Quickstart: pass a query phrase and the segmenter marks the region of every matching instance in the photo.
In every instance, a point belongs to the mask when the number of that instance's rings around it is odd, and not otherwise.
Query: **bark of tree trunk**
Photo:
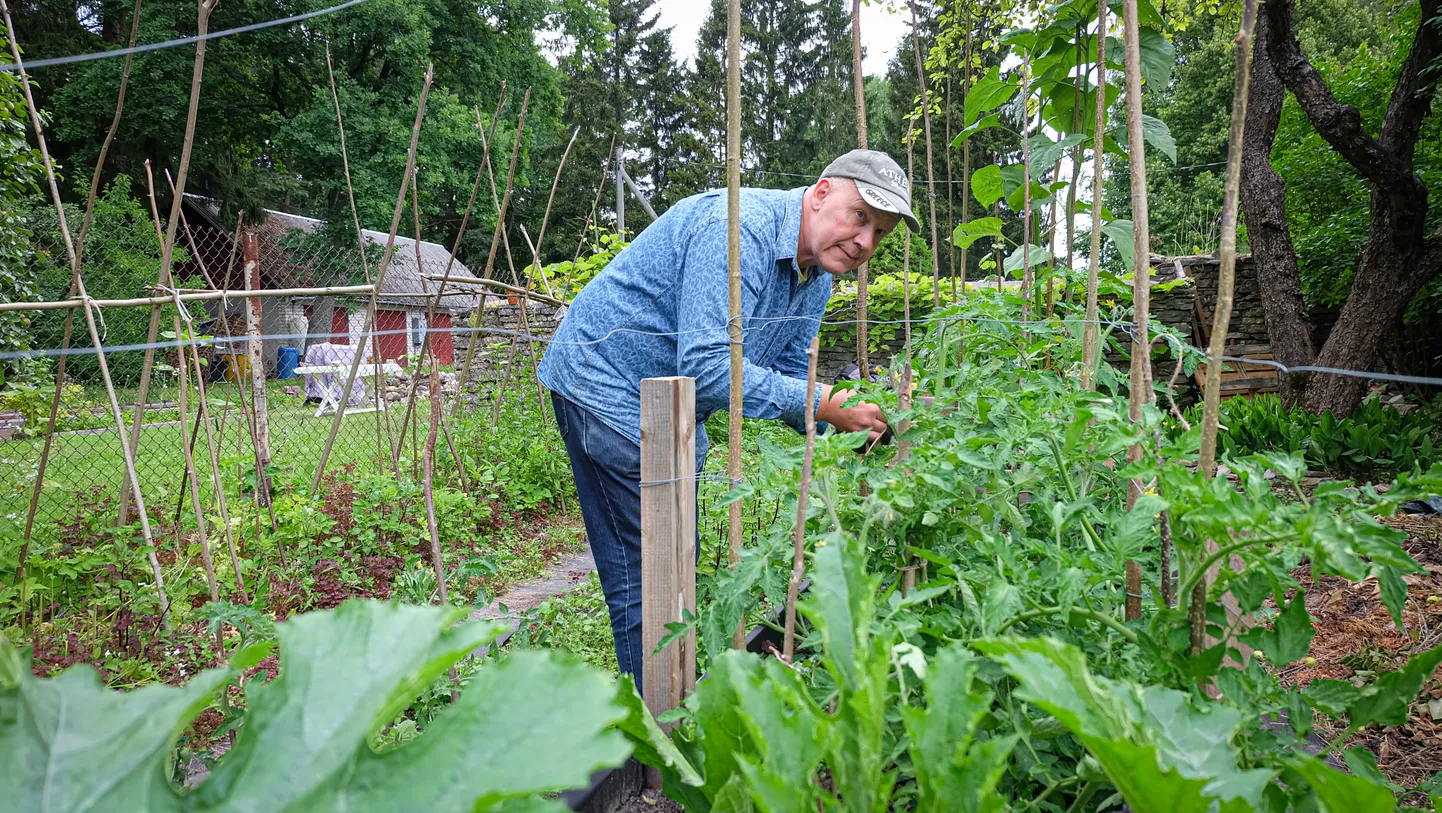
[[[1315,363],[1319,366],[1375,371],[1380,361],[1382,348],[1420,287],[1440,271],[1435,236],[1430,242],[1426,233],[1429,191],[1415,172],[1412,158],[1422,125],[1429,113],[1438,76],[1430,69],[1442,53],[1442,24],[1433,21],[1439,9],[1439,0],[1420,0],[1420,25],[1397,78],[1379,134],[1375,139],[1365,127],[1357,109],[1338,101],[1302,51],[1292,31],[1292,0],[1275,0],[1266,4],[1266,55],[1277,77],[1290,89],[1315,129],[1371,186],[1369,235],[1346,303]],[[1366,379],[1316,373],[1308,383],[1301,402],[1308,410],[1342,416],[1351,412],[1365,392]]]
[[[1274,359],[1289,366],[1311,365],[1317,355],[1302,293],[1296,253],[1288,229],[1285,204],[1286,182],[1270,167],[1270,156],[1280,120],[1285,91],[1268,58],[1266,47],[1270,31],[1264,14],[1256,22],[1254,52],[1248,101],[1240,195]],[[1283,376],[1281,399],[1289,405],[1300,401],[1307,385],[1303,375]]]

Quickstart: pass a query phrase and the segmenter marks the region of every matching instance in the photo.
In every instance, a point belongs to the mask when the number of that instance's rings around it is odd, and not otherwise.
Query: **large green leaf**
[[[1111,239],[1114,246],[1123,260],[1123,267],[1131,270],[1135,257],[1135,240],[1132,220],[1127,219],[1106,221],[1102,226],[1102,231],[1104,235]]]
[[[662,771],[670,781],[690,786],[699,786],[704,783],[700,775],[656,722],[636,690],[632,676],[622,675],[617,692],[617,703],[625,709],[627,714],[617,727],[631,742],[634,748],[634,756],[641,762]]]
[[[584,783],[594,769],[620,763],[630,751],[621,735],[606,730],[625,716],[608,675],[551,654],[523,652],[476,671],[459,701],[412,742],[381,755],[371,751],[366,740],[454,662],[504,629],[503,624],[454,624],[465,611],[352,600],[336,610],[300,615],[278,626],[282,673],[269,683],[249,683],[246,716],[235,745],[194,793],[183,798],[169,787],[164,766],[172,740],[204,706],[227,672],[204,672],[182,688],[155,686],[124,694],[105,690],[89,669],[75,668],[52,680],[41,680],[0,665],[0,695],[0,731],[0,760],[23,767],[0,808],[33,811],[312,811],[470,811]],[[505,810],[540,810],[556,806],[528,802]]]
[[[999,80],[999,68],[994,67],[974,84],[966,95],[964,107],[964,125],[970,125],[976,122],[981,115],[987,113],[1011,99],[1017,91],[1017,85],[1012,82]]]
[[[1261,795],[1272,774],[1266,770],[1239,770],[1229,741],[1241,723],[1240,711],[1218,705],[1205,712],[1193,707],[1187,694],[1157,687],[1144,688],[1091,675],[1080,649],[1049,639],[1000,638],[975,644],[1021,683],[1018,696],[1048,712],[1081,739],[1132,808],[1139,813],[1203,813],[1216,810],[1231,813],[1255,810],[1260,806]]]
[[[808,695],[807,688],[797,673],[773,659],[763,663],[750,653],[730,652],[717,661],[713,669],[731,670],[730,681],[735,688],[740,702],[742,719],[756,747],[756,756],[738,755],[738,766],[747,779],[753,801],[762,812],[775,813],[814,809],[818,795],[814,779],[828,741],[829,721]]]
[[[952,148],[960,148],[969,137],[981,131],[1001,126],[1000,117],[996,115],[989,115],[961,130],[953,139]]]
[[[1074,133],[1063,137],[1060,141],[1053,142],[1044,135],[1038,135],[1031,149],[1031,158],[1033,169],[1044,170],[1053,165],[1067,149],[1081,143],[1087,139],[1083,133]]]
[[[1023,269],[1027,261],[1033,269],[1049,264],[1052,259],[1051,251],[1031,243],[1028,250],[1025,246],[1017,246],[1004,262],[1003,269],[1005,273],[1014,273]]]
[[[1361,776],[1350,776],[1334,769],[1315,757],[1298,757],[1288,762],[1289,766],[1306,779],[1325,813],[1389,813],[1396,809],[1396,800],[1389,789]]]
[[[1157,90],[1165,89],[1170,79],[1172,70],[1176,61],[1176,49],[1162,32],[1151,28],[1141,28],[1139,34],[1140,56],[1140,67],[1143,81]]]
[[[919,788],[918,813],[991,813],[1005,808],[1005,799],[994,792],[1016,742],[1015,735],[983,740],[977,738],[977,726],[990,707],[992,694],[986,691],[971,691],[977,663],[962,645],[952,645],[938,653],[928,672],[925,685],[926,709],[907,707],[902,710],[903,721],[911,740],[910,752]]]
[[[1153,116],[1144,114],[1142,123],[1144,141],[1159,150],[1171,161],[1176,162],[1176,147],[1175,142],[1166,123],[1160,119]],[[1124,120],[1117,123],[1113,129],[1113,135],[1122,148],[1129,149],[1129,132],[1126,120]]]
[[[1001,168],[993,164],[981,168],[974,172],[971,179],[971,191],[976,200],[984,207],[989,207],[1003,197],[1004,191],[1004,185]]]
[[[952,238],[953,243],[963,249],[970,248],[977,240],[987,237],[998,239],[1002,237],[1002,222],[1000,218],[992,217],[984,217],[957,226],[953,233]]]
[[[153,684],[127,693],[107,690],[91,666],[74,666],[53,679],[41,680],[31,675],[29,655],[17,653],[4,635],[0,633],[0,651],[8,665],[0,701],[0,775],[0,810],[34,813],[60,813],[134,810],[161,813],[180,810],[181,798],[167,785],[166,766],[170,748],[181,731],[210,701],[216,689],[229,677],[227,670],[207,670],[181,688]]]

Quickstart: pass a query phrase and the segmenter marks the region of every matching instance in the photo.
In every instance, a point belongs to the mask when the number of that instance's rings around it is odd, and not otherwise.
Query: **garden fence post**
[[[246,310],[246,319],[248,338],[247,349],[252,387],[252,407],[257,458],[257,468],[255,481],[256,499],[262,504],[269,504],[269,484],[265,469],[271,464],[271,452],[268,422],[268,400],[266,388],[262,333],[262,298],[250,296]],[[260,267],[257,238],[254,232],[247,230],[241,238],[246,286],[248,290],[257,291],[261,289]]]
[[[676,708],[696,684],[696,638],[694,629],[653,656],[658,643],[669,633],[665,625],[683,621],[683,610],[695,614],[696,511],[695,446],[695,379],[688,377],[644,378],[641,388],[641,503],[643,678],[643,699],[653,716]]]

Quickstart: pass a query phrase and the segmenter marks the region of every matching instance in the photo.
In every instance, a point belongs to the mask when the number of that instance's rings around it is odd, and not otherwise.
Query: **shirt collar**
[[[795,264],[800,231],[802,210],[805,193],[809,187],[799,187],[788,192],[784,217],[775,248],[775,256],[779,264],[785,261],[785,267],[789,267],[797,276],[798,283],[803,285],[820,275],[819,267],[801,268]]]

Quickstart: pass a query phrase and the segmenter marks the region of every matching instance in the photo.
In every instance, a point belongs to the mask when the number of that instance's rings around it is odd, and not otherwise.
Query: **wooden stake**
[[[1130,401],[1129,419],[1138,424],[1142,423],[1144,406],[1151,401],[1149,318],[1150,264],[1148,207],[1141,90],[1139,28],[1137,0],[1123,0],[1126,56],[1125,67],[1134,239],[1133,287],[1134,315],[1131,356]],[[1133,621],[1141,617],[1142,577],[1140,563],[1129,560],[1126,564],[1126,620]],[[1144,489],[1140,479],[1129,480],[1127,504],[1129,511]],[[1145,452],[1141,443],[1129,447],[1127,457],[1129,462],[1139,461]]]
[[[868,125],[865,106],[860,14],[860,0],[852,0],[851,24],[853,83],[856,111],[858,149],[868,149]],[[857,271],[857,358],[862,382],[870,379],[868,310],[869,306],[869,262],[861,265]]]
[[[812,478],[812,471],[816,434],[815,410],[814,410],[819,348],[819,339],[814,336],[807,352],[808,357],[807,400],[805,408],[805,419],[806,439],[801,472],[800,488],[798,493],[797,514],[793,538],[794,546],[791,576],[788,585],[783,644],[783,659],[788,663],[793,662],[795,647],[796,607],[800,584],[804,571],[804,547],[808,505],[808,496]]]
[[[1220,377],[1225,346],[1234,299],[1237,219],[1243,141],[1249,89],[1253,36],[1258,0],[1246,0],[1239,32],[1235,40],[1235,83],[1220,240],[1220,263],[1217,304],[1214,311],[1204,392],[1204,405],[1198,467],[1206,478],[1215,476],[1215,448],[1219,425]],[[1205,646],[1206,598],[1211,576],[1200,578],[1190,597],[1180,597],[1184,602],[1190,598],[1189,609],[1192,651],[1199,654]],[[1182,573],[1182,582],[1191,576]]]
[[[920,90],[926,146],[928,177],[929,216],[933,273],[933,307],[940,309],[939,248],[937,229],[935,179],[929,97],[923,59],[920,48],[916,7],[915,2],[910,2],[912,18],[912,39]]]
[[[417,147],[427,99],[433,80],[433,67],[428,64],[418,101],[417,111],[413,126],[407,160],[393,213],[393,217],[385,249],[375,283],[376,289],[381,289],[394,250],[395,238],[403,212],[407,187],[416,162]],[[311,488],[312,497],[317,493],[348,402],[348,395],[352,388],[361,362],[361,353],[352,353],[352,361],[342,390],[347,396],[340,399],[333,417],[331,427],[317,465]],[[368,333],[374,329],[376,313],[374,308],[369,307],[362,333]]]
[[[72,335],[74,310],[66,314],[61,345],[62,352],[57,363],[55,383],[42,451],[36,473],[26,517],[16,579],[21,586],[21,626],[26,627],[25,613],[28,607],[28,575],[26,565],[35,517],[53,444],[59,406],[64,388],[67,354]],[[80,267],[83,262],[84,241],[93,219],[93,212],[102,169],[120,123],[132,62],[132,54],[127,53],[121,77],[114,116],[101,146],[90,184],[84,217],[76,239],[76,268]],[[129,47],[133,47],[136,37],[141,0],[136,0],[131,23]],[[67,298],[74,297],[76,290],[76,283],[73,273]]]
[[[268,415],[268,398],[263,351],[261,298],[250,297],[247,304],[246,319],[248,337],[247,348],[248,363],[251,380],[251,403],[254,426],[253,438],[257,456],[256,487],[256,499],[266,506],[270,506],[270,479],[266,470],[272,462]],[[262,288],[257,236],[248,230],[242,237],[245,277],[248,290],[257,291]]]
[[[644,699],[653,716],[676,708],[695,687],[696,640],[694,628],[683,638],[667,645],[659,654],[652,654],[668,632],[666,624],[683,622],[684,612],[695,613],[696,501],[695,416],[695,379],[680,376],[642,379],[640,407],[641,430],[641,514],[643,659],[640,675]]]
[[[740,42],[741,20],[740,0],[728,0],[727,77],[727,154],[726,159],[728,191],[728,278],[730,365],[728,453],[728,476],[732,489],[742,480],[743,379],[743,332],[741,322],[742,300],[740,255],[740,199],[741,109]],[[728,546],[732,565],[739,563],[743,531],[742,504],[739,499],[729,505]],[[733,647],[739,650],[745,647],[744,617],[733,632]]]
[[[325,49],[329,83],[336,113],[341,152],[349,205],[351,211],[365,282],[370,285],[371,278],[366,257],[367,246],[359,223],[349,166],[344,124],[335,81],[329,46],[328,42]],[[398,481],[400,477],[395,446],[382,439],[382,422],[390,435],[390,415],[383,402],[383,374],[380,367],[384,362],[378,336],[372,331],[372,358],[374,366],[374,378],[373,387],[376,404],[375,413],[377,452],[383,456],[383,450],[388,451],[393,470]],[[377,310],[377,292],[373,291],[370,298],[371,311]],[[465,222],[464,217],[460,231],[464,232]],[[384,469],[382,458],[377,468]],[[502,89],[503,96],[505,84],[503,80]]]
[[[524,95],[504,193],[500,200],[496,203],[497,219],[482,277],[487,279],[491,278],[498,249],[504,236],[505,217],[512,191],[515,170],[531,89],[528,87]],[[478,334],[476,330],[472,330],[469,337],[466,362],[458,377],[458,391],[463,392],[469,379],[469,374],[473,361]],[[482,292],[477,314],[477,320],[484,320],[485,293]],[[488,174],[491,172],[488,156],[485,164]],[[494,176],[491,177],[493,199],[494,197]],[[453,415],[457,407],[453,405]],[[461,403],[458,397],[456,404]]]
[[[1106,117],[1106,72],[1107,2],[1098,2],[1098,9],[1096,106],[1093,146],[1093,173],[1091,215],[1091,239],[1083,333],[1083,359],[1081,385],[1083,390],[1094,391],[1099,348],[1098,295],[1101,242],[1101,207],[1103,196],[1105,123]]]
[[[1023,118],[1021,131],[1023,151],[1023,227],[1022,246],[1023,266],[1022,289],[1022,322],[1030,321],[1030,306],[1033,293],[1033,280],[1029,249],[1032,235],[1032,212],[1030,188],[1031,181],[1030,164],[1029,131],[1031,123],[1030,96],[1030,61],[1029,54],[1024,54],[1021,69],[1021,91],[1023,103]]]

